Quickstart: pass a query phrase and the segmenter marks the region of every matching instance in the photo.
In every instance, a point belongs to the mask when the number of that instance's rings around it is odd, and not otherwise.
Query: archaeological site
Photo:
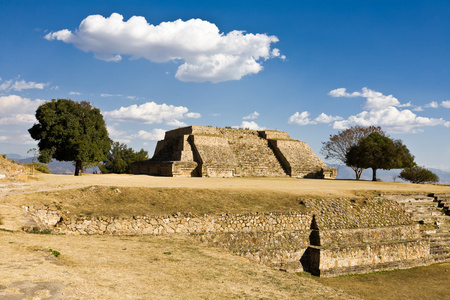
[[[165,132],[165,139],[158,142],[153,158],[147,161],[133,163],[132,168],[132,174],[143,174],[180,177],[225,177],[252,176],[277,177],[288,176],[302,178],[336,178],[336,169],[328,166],[317,156],[305,142],[291,139],[288,133],[275,130],[265,130],[259,131],[253,130],[195,126],[189,126]]]

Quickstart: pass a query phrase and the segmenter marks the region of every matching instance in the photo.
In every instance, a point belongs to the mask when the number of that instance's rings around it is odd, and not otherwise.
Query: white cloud
[[[253,130],[262,130],[266,129],[264,127],[260,127],[256,122],[252,121],[242,121],[240,126],[233,126],[233,128],[241,128]]]
[[[441,104],[442,107],[446,108],[450,108],[450,100],[445,100],[447,101],[442,101]]]
[[[381,109],[386,108],[392,106],[399,106],[401,105],[397,98],[396,98],[391,95],[386,96],[379,92],[374,91],[364,87],[361,92],[347,93],[345,88],[341,88],[330,91],[328,94],[333,97],[362,97],[366,98],[366,102],[364,105],[364,109],[370,110],[373,109]],[[407,106],[411,104],[406,104]]]
[[[417,107],[413,108],[413,112],[414,111],[420,112],[423,111],[423,108],[419,106],[420,107]]]
[[[0,125],[11,125],[28,124],[32,124],[37,121],[34,114],[13,114],[7,117],[1,117],[0,120]]]
[[[297,112],[289,118],[288,122],[289,124],[306,125],[311,124],[311,119],[309,118],[310,114],[308,111],[304,111],[301,113]]]
[[[351,93],[352,94],[346,92],[346,88],[340,88],[333,90],[327,94],[333,97],[356,97],[360,96],[360,94],[359,92],[355,92]]]
[[[15,95],[10,95],[6,96],[0,96],[0,125],[21,124],[32,123],[36,121],[34,114],[38,106],[44,103],[44,100],[32,100]],[[16,112],[20,112],[19,114]]]
[[[171,22],[163,22],[158,25],[149,24],[144,17],[134,16],[124,23],[122,15],[115,13],[106,18],[100,15],[90,15],[81,22],[78,30],[72,32],[66,29],[45,35],[46,40],[58,40],[69,43],[86,52],[93,52],[96,58],[107,61],[120,61],[123,55],[129,56],[133,59],[144,58],[153,62],[164,62],[173,61],[182,63],[178,68],[175,77],[182,81],[202,82],[206,81],[217,82],[240,79],[244,76],[259,73],[262,69],[261,60],[265,60],[275,57],[286,59],[277,48],[271,49],[271,44],[278,42],[278,37],[265,34],[254,34],[236,30],[225,34],[220,32],[215,24],[199,19],[191,19],[186,21],[178,20]]]
[[[145,140],[160,140],[164,139],[165,133],[166,131],[162,129],[154,129],[150,132],[144,131],[145,130],[140,130],[136,136],[135,134],[135,138],[137,138]]]
[[[148,102],[141,105],[133,105],[110,111],[104,112],[103,115],[107,118],[118,121],[149,124],[159,124],[164,123],[171,126],[185,126],[186,124],[180,120],[187,118],[198,118],[202,116],[198,113],[189,113],[188,108],[181,106],[176,106],[164,104],[158,104],[154,102]]]
[[[72,91],[68,93],[71,95],[81,95],[81,93]]]
[[[429,108],[438,108],[439,104],[435,101],[432,101],[432,102],[425,105],[424,106],[424,107]]]
[[[25,134],[19,135],[14,134],[10,136],[0,136],[0,143],[9,144],[13,145],[36,144],[36,141],[32,139],[30,135],[29,134]]]
[[[254,120],[258,118],[260,114],[259,113],[255,111],[256,112],[254,112],[247,116],[243,117],[244,120]]]
[[[43,89],[49,84],[43,83],[39,83],[33,82],[31,81],[27,82],[24,80],[17,81],[9,80],[0,84],[0,90],[5,91],[10,91],[12,90],[17,91],[21,91],[27,89]],[[1,82],[1,77],[0,80]]]
[[[103,97],[120,97],[123,95],[119,94],[115,94],[101,93],[100,96]]]
[[[122,143],[129,143],[131,142],[130,135],[128,132],[116,129],[116,126],[119,124],[115,124],[113,125],[107,125],[107,129],[109,137],[113,140]]]
[[[342,120],[343,118],[338,116],[334,116],[334,117],[330,115],[331,116],[324,114],[326,113],[321,113],[314,121],[318,123],[330,123],[337,120]]]
[[[327,115],[324,113],[322,113],[317,117],[314,120],[310,119],[310,114],[308,111],[304,111],[301,113],[297,112],[289,118],[288,122],[289,124],[304,125],[308,125],[322,123],[330,123],[337,120],[342,120],[342,117],[336,116]]]
[[[365,97],[366,101],[362,108],[366,109],[359,114],[351,116],[345,120],[334,121],[333,128],[338,129],[345,129],[355,125],[366,126],[380,126],[391,132],[418,132],[422,130],[421,127],[443,125],[448,123],[442,118],[437,119],[435,118],[420,117],[408,109],[401,110],[396,107],[412,106],[410,103],[404,104],[400,104],[399,100],[391,95],[386,96],[381,93],[365,88],[363,88],[361,93],[357,92],[351,94],[345,92],[345,89],[334,90],[329,93],[343,95],[339,97],[354,97],[357,93],[361,97]],[[435,107],[438,103],[432,102],[426,107]],[[422,107],[417,107],[412,110],[418,111],[422,111]]]

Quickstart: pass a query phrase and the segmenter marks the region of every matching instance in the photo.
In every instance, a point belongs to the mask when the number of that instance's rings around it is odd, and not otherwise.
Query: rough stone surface
[[[275,177],[290,176],[302,178],[335,178],[337,169],[329,167],[318,157],[314,153],[306,143],[291,139],[288,133],[274,130],[266,130],[260,131],[240,129],[194,126],[189,126],[166,132],[164,140],[158,142],[153,158],[149,160],[132,164],[131,173],[170,176],[226,177],[243,176],[271,176]]]
[[[0,156],[0,180],[4,179],[5,180],[23,181],[27,181],[28,179],[28,175],[30,171],[27,167],[17,164],[5,158],[1,155]]]
[[[27,207],[28,213],[57,233],[80,235],[94,234],[99,235],[140,235],[189,234],[197,237],[200,241],[228,249],[234,253],[248,258],[258,263],[293,272],[307,271],[319,276],[329,276],[413,267],[428,264],[436,261],[430,250],[430,241],[421,237],[419,227],[393,199],[383,199],[379,198],[357,203],[347,199],[317,199],[303,200],[308,212],[226,214],[197,215],[189,214],[178,214],[167,216],[136,216],[127,218],[99,217],[95,218],[65,215],[55,206]]]

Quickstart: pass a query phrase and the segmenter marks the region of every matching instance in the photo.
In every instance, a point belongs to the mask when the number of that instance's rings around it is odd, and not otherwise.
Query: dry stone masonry
[[[165,132],[165,139],[157,143],[153,159],[132,164],[131,173],[180,177],[224,177],[247,176],[289,176],[303,178],[336,178],[336,169],[328,166],[317,156],[305,142],[291,139],[288,133],[274,130],[266,130],[260,131],[240,129],[194,126],[189,126]]]
[[[22,181],[26,181],[28,180],[29,168],[15,163],[3,157],[3,155],[0,155],[0,180],[5,180]]]
[[[140,235],[189,234],[206,243],[228,249],[234,253],[274,268],[297,272],[306,271],[319,276],[329,276],[413,267],[448,260],[450,256],[450,249],[448,240],[450,216],[442,214],[433,220],[439,220],[433,235],[431,230],[425,230],[416,222],[417,212],[411,213],[409,208],[405,208],[405,204],[434,199],[426,196],[406,196],[388,196],[360,201],[349,199],[317,199],[301,200],[306,209],[300,212],[194,215],[190,214],[176,214],[168,216],[137,216],[126,218],[73,216],[54,206],[26,207],[28,213],[36,219],[36,223],[44,224],[55,233],[81,235],[95,234],[104,235]]]

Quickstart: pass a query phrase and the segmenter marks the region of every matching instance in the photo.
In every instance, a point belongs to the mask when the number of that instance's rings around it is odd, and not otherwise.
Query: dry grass
[[[450,262],[435,264],[430,266],[414,268],[406,270],[398,270],[386,272],[378,272],[369,274],[357,275],[343,276],[332,278],[314,278],[320,283],[326,286],[334,288],[338,288],[349,294],[366,299],[409,299],[413,300],[432,299],[450,299],[449,287],[450,277]]]
[[[348,295],[336,289],[325,287],[313,280],[274,270],[264,266],[255,264],[246,259],[234,255],[224,250],[206,246],[187,236],[145,236],[141,237],[28,235],[21,233],[0,233],[0,297],[21,291],[7,288],[12,284],[21,281],[58,283],[67,287],[61,291],[66,299],[324,299],[349,299]],[[56,259],[49,251],[50,248],[61,253]],[[30,294],[29,299],[36,295]]]
[[[127,187],[104,187],[100,186],[77,189],[32,193],[34,194],[11,195],[5,198],[5,202],[14,202],[16,206],[36,204],[54,204],[63,211],[68,211],[72,214],[90,216],[111,216],[120,217],[142,215],[170,215],[178,212],[195,214],[228,213],[265,212],[298,211],[305,210],[304,206],[300,204],[297,196],[287,193],[248,191],[235,191],[216,189],[163,188]]]

